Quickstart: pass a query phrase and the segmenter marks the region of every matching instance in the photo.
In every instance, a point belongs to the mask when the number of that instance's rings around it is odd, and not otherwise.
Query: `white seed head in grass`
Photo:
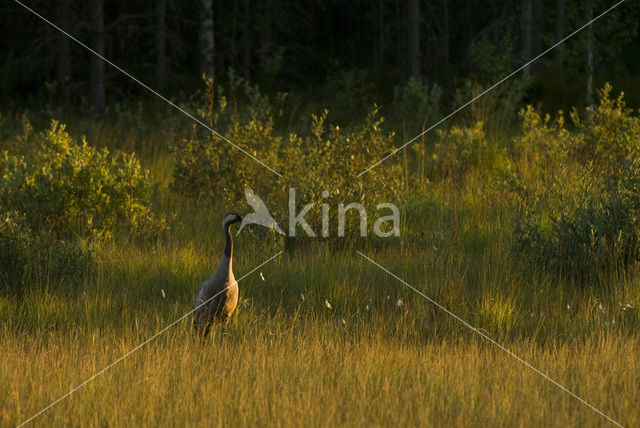
[[[166,298],[166,295],[164,290],[162,289],[161,288],[161,293],[163,298]]]
[[[606,312],[606,307],[605,307],[600,303],[598,307],[598,308],[602,314],[605,314]]]
[[[332,307],[328,300],[326,298],[324,303],[325,305],[328,309],[332,309]]]
[[[402,298],[399,298],[396,303],[397,307],[402,307],[404,306],[404,302]]]

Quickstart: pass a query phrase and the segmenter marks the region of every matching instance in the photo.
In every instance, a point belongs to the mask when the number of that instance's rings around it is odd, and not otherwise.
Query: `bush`
[[[334,210],[338,203],[346,203],[357,202],[362,204],[370,215],[374,213],[377,205],[383,202],[397,202],[403,199],[406,195],[397,158],[391,158],[359,177],[358,175],[393,150],[393,133],[384,133],[382,126],[384,119],[380,117],[378,108],[374,107],[365,118],[363,122],[349,129],[342,129],[338,126],[326,123],[327,110],[321,115],[312,115],[311,135],[304,137],[293,134],[289,135],[289,144],[284,153],[284,158],[289,160],[291,179],[286,180],[287,186],[298,188],[298,204],[315,203],[317,207],[325,202]],[[310,225],[315,226],[314,230],[318,230],[320,223],[320,211],[308,215]],[[348,218],[346,230],[357,236],[358,228],[354,217],[350,223]],[[324,191],[328,191],[328,197],[323,196]],[[335,212],[331,212],[331,217],[335,216]],[[330,233],[335,236],[335,230]]]
[[[442,89],[436,84],[429,87],[426,83],[411,77],[404,86],[399,86],[394,89],[393,100],[394,119],[393,124],[395,129],[400,129],[405,130],[406,137],[409,139],[422,132],[442,118],[440,108],[440,104],[443,93]]]
[[[278,157],[282,144],[282,140],[274,131],[274,121],[268,103],[255,87],[243,87],[253,101],[247,111],[235,111],[230,114],[226,97],[220,96],[216,103],[214,96],[213,78],[205,78],[208,108],[199,113],[211,128],[223,135],[237,147],[210,132],[202,132],[195,124],[191,136],[173,144],[172,149],[177,159],[174,170],[173,190],[186,196],[215,198],[228,203],[235,201],[242,197],[244,188],[250,185],[259,196],[271,191],[276,184],[277,175],[253,159],[249,155],[253,156],[269,167],[281,172],[281,164]],[[246,152],[239,151],[238,146]]]
[[[288,189],[295,188],[297,205],[328,203],[334,209],[338,202],[360,202],[373,209],[378,202],[392,202],[403,197],[401,175],[395,158],[359,177],[358,174],[393,150],[393,134],[386,134],[382,128],[383,119],[375,106],[361,123],[346,129],[327,123],[328,110],[319,115],[312,115],[309,135],[290,134],[284,139],[275,132],[271,109],[255,110],[244,121],[240,115],[230,115],[228,124],[218,119],[225,116],[226,104],[224,97],[215,107],[213,100],[213,81],[207,83],[210,102],[209,111],[203,115],[213,128],[281,174],[281,178],[218,137],[194,132],[192,136],[175,144],[176,164],[173,187],[177,192],[187,195],[213,198],[229,203],[244,201],[244,189],[250,187],[268,206],[275,219],[281,223],[287,211]],[[319,234],[320,216],[319,210],[305,217],[313,229]],[[330,194],[326,197],[321,196],[325,190]]]
[[[29,228],[24,216],[15,211],[0,212],[0,291],[11,293],[21,292],[23,285],[28,282],[32,284],[42,283],[53,284],[65,278],[77,278],[83,274],[93,261],[93,251],[89,246],[78,240],[74,241],[57,240],[44,233],[39,234],[35,233]]]
[[[459,114],[470,123],[483,122],[487,131],[493,136],[508,135],[513,131],[514,119],[535,79],[528,73],[523,73],[519,76],[509,79],[491,89],[489,89],[523,63],[512,55],[514,43],[518,39],[509,32],[505,32],[501,40],[493,40],[485,35],[470,45],[469,50],[473,65],[474,73],[473,78],[464,80],[456,89],[454,103],[454,109],[463,105],[487,91],[485,95],[478,98]]]
[[[488,141],[484,132],[482,122],[477,122],[473,127],[461,127],[455,126],[449,131],[439,131],[440,139],[435,145],[432,157],[432,173],[434,177],[445,178],[451,178],[457,180],[461,180],[469,173],[472,168],[483,171],[492,171],[506,158],[502,149],[492,142]]]
[[[118,153],[112,156],[106,148],[99,150],[88,145],[85,139],[78,145],[65,130],[65,126],[53,120],[50,130],[36,139],[34,148],[24,155],[14,155],[6,151],[1,155],[0,206],[23,214],[29,227],[37,232],[45,231],[59,238],[75,236],[98,237],[111,234],[117,227],[125,227],[138,231],[162,227],[162,221],[155,218],[150,207],[152,188],[148,170],[143,169],[135,156]]]
[[[582,119],[576,109],[572,110],[571,117],[575,130],[569,139],[567,148],[572,159],[583,165],[593,165],[599,172],[607,174],[617,167],[617,162],[627,158],[640,147],[640,118],[633,115],[633,110],[626,107],[622,92],[617,98],[611,99],[612,88],[608,83],[598,92],[599,98],[599,105],[593,110],[587,109]]]
[[[349,123],[361,120],[374,102],[374,95],[376,88],[372,82],[368,72],[362,69],[346,69],[336,63],[328,74],[327,79],[320,91],[320,99],[323,106],[327,106],[332,113],[332,117],[337,117],[344,123]]]
[[[521,153],[538,153],[538,167],[546,170],[541,174],[544,178],[532,196],[523,195],[514,228],[514,251],[529,261],[551,267],[566,276],[585,280],[612,268],[623,267],[640,260],[639,244],[640,234],[640,152],[637,147],[640,136],[640,123],[631,110],[625,108],[622,95],[613,101],[610,97],[611,88],[607,85],[600,93],[600,104],[593,110],[587,109],[582,119],[575,109],[571,116],[574,126],[571,131],[564,128],[562,117],[551,127],[548,116],[543,121],[530,107],[521,114],[524,119],[523,133],[515,141]]]
[[[9,290],[22,281],[26,271],[26,267],[29,260],[32,237],[31,231],[27,227],[23,216],[16,211],[0,213],[0,283],[5,290]]]
[[[559,213],[552,215],[549,222],[545,222],[538,213],[531,213],[516,220],[514,249],[527,259],[550,267],[565,275],[583,280],[591,277],[595,274],[616,267],[623,267],[639,260],[638,246],[640,235],[639,221],[640,217],[640,175],[637,169],[640,165],[639,161],[635,161],[625,168],[625,179],[605,186],[596,187],[591,185],[577,187],[574,197],[575,207],[566,197],[561,199]]]

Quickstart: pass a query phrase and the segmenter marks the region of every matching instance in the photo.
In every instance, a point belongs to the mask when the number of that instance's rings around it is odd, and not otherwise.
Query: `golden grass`
[[[343,326],[338,319],[292,321],[283,314],[246,325],[235,322],[228,336],[202,346],[194,340],[187,322],[152,343],[43,414],[34,422],[41,426],[72,425],[94,426],[239,425],[372,425],[389,424],[477,426],[605,426],[605,419],[496,348],[475,340],[463,331],[447,339],[423,342],[359,332],[360,327]],[[26,342],[17,337],[2,339],[5,356],[0,364],[1,393],[6,397],[0,409],[1,425],[13,425],[26,419],[133,347],[142,337],[134,329],[121,336],[98,331],[32,339]],[[639,341],[615,335],[573,344],[558,342],[543,347],[521,339],[510,344],[514,351],[624,425],[633,427],[640,422],[635,400],[640,392]]]
[[[202,346],[193,336],[189,317],[32,421],[37,426],[307,426],[361,425],[496,426],[607,426],[606,419],[477,335],[355,253],[359,249],[625,426],[639,425],[640,367],[639,317],[640,282],[628,274],[613,275],[597,287],[579,288],[543,271],[522,267],[508,250],[510,219],[508,207],[488,203],[486,194],[441,186],[433,189],[430,202],[411,207],[401,240],[389,242],[358,240],[336,249],[332,244],[314,244],[292,249],[262,268],[264,282],[257,273],[240,282],[241,302],[225,337],[218,336]],[[0,425],[9,426],[21,423],[191,309],[195,290],[217,265],[222,246],[219,207],[163,197],[162,205],[181,214],[170,233],[157,242],[139,244],[123,240],[99,245],[97,270],[86,278],[72,279],[61,285],[37,284],[20,297],[0,296]],[[284,247],[280,240],[249,229],[236,239],[235,271],[238,278]],[[160,166],[154,173],[160,182],[166,172]],[[326,309],[325,298],[334,308]]]

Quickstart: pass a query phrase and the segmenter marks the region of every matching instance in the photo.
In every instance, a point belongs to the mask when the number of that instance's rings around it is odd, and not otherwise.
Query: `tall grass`
[[[404,175],[414,191],[402,200],[402,237],[387,240],[352,237],[292,245],[281,238],[251,225],[235,238],[234,270],[238,278],[284,248],[283,254],[240,282],[240,302],[224,337],[218,332],[204,345],[193,334],[190,316],[33,420],[41,426],[224,426],[233,425],[288,426],[382,425],[477,426],[603,426],[608,420],[485,340],[428,301],[357,254],[359,250],[625,426],[640,424],[636,397],[640,396],[640,282],[636,264],[604,270],[584,282],[522,259],[513,249],[514,213],[522,193],[545,188],[538,157],[522,155],[520,165],[513,165],[501,141],[477,133],[487,152],[471,153],[459,169],[460,156],[442,161],[438,177],[429,156],[447,151],[446,141],[464,130],[442,135],[440,146],[424,147],[404,166],[415,164],[420,174]],[[248,212],[247,206],[228,206],[210,197],[188,198],[171,191],[175,158],[160,136],[151,134],[140,142],[134,133],[112,145],[136,151],[155,182],[154,211],[169,218],[170,230],[148,238],[115,235],[95,243],[95,263],[88,274],[53,281],[42,275],[27,284],[20,295],[0,294],[0,426],[20,424],[192,309],[196,288],[217,266],[224,243],[220,221],[226,211]],[[468,154],[473,145],[460,138],[455,149]],[[115,131],[96,129],[106,145]],[[490,170],[480,165],[488,159],[498,164]],[[525,191],[514,196],[519,185]]]
[[[602,279],[606,286],[579,288],[558,277],[517,262],[506,245],[511,220],[504,207],[487,206],[471,181],[463,186],[447,183],[436,184],[421,209],[409,212],[403,240],[380,246],[356,239],[339,248],[320,243],[294,249],[261,268],[263,280],[257,272],[241,282],[241,301],[226,335],[201,346],[191,332],[190,317],[34,420],[39,425],[129,426],[134,425],[358,425],[385,424],[486,426],[490,425],[601,426],[606,420],[493,346],[355,253],[358,248],[417,288],[480,329],[624,425],[632,426],[640,422],[634,399],[640,392],[638,325],[639,281],[622,273]],[[158,241],[138,243],[124,239],[104,242],[99,246],[96,272],[83,280],[28,289],[22,298],[0,297],[0,341],[5,354],[0,364],[0,424],[12,426],[26,419],[191,309],[195,289],[216,267],[223,243],[219,222],[223,211],[216,204],[182,200],[177,195],[164,201],[169,209],[180,209],[176,226]],[[239,277],[283,247],[278,238],[258,239],[253,229],[237,237],[234,267]]]

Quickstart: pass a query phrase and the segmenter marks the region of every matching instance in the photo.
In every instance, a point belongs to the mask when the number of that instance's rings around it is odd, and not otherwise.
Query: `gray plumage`
[[[221,324],[223,329],[237,306],[239,289],[232,270],[233,252],[233,244],[230,231],[231,224],[243,221],[242,217],[235,213],[227,213],[223,220],[223,227],[226,237],[225,249],[219,265],[211,277],[202,283],[196,295],[194,310],[194,328],[204,339],[208,334],[213,324]]]

